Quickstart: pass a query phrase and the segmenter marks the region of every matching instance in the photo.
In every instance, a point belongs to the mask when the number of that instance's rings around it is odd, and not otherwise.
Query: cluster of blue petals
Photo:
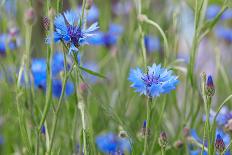
[[[110,132],[108,133],[102,134],[96,137],[96,144],[98,149],[102,152],[106,154],[115,155],[122,155],[127,152],[130,152],[131,150],[131,145],[129,139],[125,138],[121,138],[114,134]]]
[[[69,48],[69,53],[74,51],[74,52],[78,51],[78,48],[83,45],[88,44],[89,44],[88,39],[94,36],[95,35],[95,31],[99,28],[97,22],[93,23],[89,28],[85,29],[83,25],[82,26],[83,20],[81,23],[81,17],[77,12],[73,11],[69,10],[71,11],[67,11],[62,14],[57,15],[54,20],[54,30],[55,28],[54,37],[54,41],[57,42],[61,41],[65,43]],[[50,43],[50,37],[49,37],[46,39],[47,43]]]
[[[160,95],[160,94],[164,94],[168,93],[172,90],[175,89],[179,81],[177,76],[172,75],[172,71],[165,68],[162,68],[161,65],[158,65],[154,64],[150,67],[149,65],[146,73],[142,72],[141,68],[131,69],[128,80],[132,82],[131,87],[136,89],[134,90],[142,95],[143,94],[150,97],[156,97]]]

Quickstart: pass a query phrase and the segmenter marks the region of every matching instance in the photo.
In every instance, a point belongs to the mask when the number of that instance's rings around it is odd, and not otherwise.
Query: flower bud
[[[206,95],[210,97],[211,97],[215,94],[215,90],[212,77],[211,74],[209,77],[208,75],[206,86]]]
[[[37,19],[36,14],[36,13],[34,9],[35,8],[30,8],[27,10],[26,11],[24,15],[25,20],[28,24],[33,25],[36,21],[36,17]]]
[[[226,132],[232,133],[232,119],[228,120],[224,127]]]
[[[46,16],[44,16],[42,20],[42,24],[44,29],[47,30],[49,30],[50,24],[50,19]]]
[[[124,138],[128,137],[128,135],[126,131],[125,130],[121,130],[118,135],[120,138]]]
[[[93,0],[87,0],[86,3],[85,9],[89,10],[93,4]]]
[[[184,127],[183,132],[184,137],[188,137],[189,135],[190,129],[186,127]]]
[[[44,125],[42,125],[41,129],[41,133],[45,135],[46,131],[46,129]]]
[[[174,144],[175,148],[179,149],[180,148],[183,146],[183,142],[181,140],[177,140]]]
[[[221,134],[217,134],[216,141],[215,140],[215,145],[216,151],[217,151],[221,153],[225,150],[225,144],[221,136],[219,135]]]
[[[161,132],[159,138],[159,144],[161,148],[166,148],[166,145],[167,147],[168,141],[167,136],[165,132]]]

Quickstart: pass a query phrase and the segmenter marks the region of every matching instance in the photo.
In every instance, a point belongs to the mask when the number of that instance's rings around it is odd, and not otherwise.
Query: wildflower
[[[90,74],[87,72],[83,71],[82,74],[84,78],[87,82],[89,84],[93,84],[97,83],[98,79],[99,78],[95,76],[91,74]],[[94,62],[88,61],[90,62],[85,62],[83,65],[84,68],[91,70],[95,72],[98,72],[99,70],[99,66]]]
[[[225,149],[225,144],[221,136],[219,135],[221,134],[217,134],[216,140],[215,143],[215,147],[218,152],[222,153]]]
[[[212,77],[211,75],[209,76],[208,76],[206,84],[206,94],[207,96],[211,97],[215,94],[215,90]]]
[[[130,152],[131,148],[130,142],[129,139],[125,138],[121,138],[114,134],[110,132],[111,133],[107,133],[97,136],[96,141],[97,148],[102,152],[107,154],[112,154],[114,155],[120,152],[120,154],[127,152]]]
[[[148,53],[151,53],[155,51],[159,51],[160,49],[160,42],[159,38],[151,36],[145,36],[144,39],[145,46]]]
[[[57,42],[61,41],[65,43],[69,48],[69,53],[73,51],[78,51],[78,48],[81,46],[89,43],[87,40],[88,38],[93,37],[94,33],[98,28],[98,24],[97,22],[91,25],[88,29],[84,29],[81,23],[80,17],[73,11],[67,11],[63,13],[65,14],[60,14],[54,18],[54,26],[55,30],[54,35],[54,41]],[[50,38],[48,38],[46,39],[47,43],[50,43]]]
[[[62,82],[59,76],[58,76],[64,69],[64,61],[62,55],[62,54],[55,53],[52,62],[52,93],[54,97],[59,98],[61,94],[62,88]],[[42,58],[38,58],[36,59],[32,59],[32,61],[31,70],[35,87],[43,90],[46,91],[46,78],[47,74],[46,69],[46,60]],[[67,82],[65,91],[65,95],[69,96],[74,93],[74,86],[72,82],[68,81]]]
[[[175,148],[180,149],[178,148],[182,148],[184,143],[182,142],[184,141],[178,140],[174,143]]]
[[[90,9],[87,9],[89,10],[85,12],[85,18],[87,19],[85,19],[88,25],[89,24],[94,23],[94,22],[98,21],[99,15],[99,11],[96,5],[92,5]],[[82,14],[82,6],[78,6],[76,13],[77,11],[77,14]]]
[[[213,4],[214,5],[210,5],[207,9],[206,14],[206,18],[210,20],[214,19],[220,11],[221,9],[221,7],[217,5]],[[228,9],[222,14],[221,19],[222,20],[227,20],[232,18],[232,9],[228,8],[230,9]]]
[[[230,142],[230,136],[223,131],[224,130],[218,129],[216,131],[216,135],[220,135],[220,136],[223,141],[226,147],[227,146],[228,146]],[[190,145],[192,144],[188,145],[189,150],[191,155],[200,155],[201,152],[201,148],[198,149],[194,149],[192,145]],[[203,144],[203,140],[202,142],[201,138],[199,138],[195,130],[191,130],[191,132],[190,136],[196,141],[201,144]],[[229,149],[228,151],[226,151],[225,155],[229,155],[230,153]],[[207,148],[207,141],[205,141],[205,148]],[[205,155],[207,155],[207,152],[205,151],[202,153]]]
[[[132,69],[130,72],[128,80],[132,82],[131,87],[136,89],[135,90],[135,91],[148,96],[151,97],[156,97],[160,95],[161,94],[169,93],[171,90],[175,89],[178,82],[178,77],[172,75],[172,71],[161,67],[161,65],[158,65],[154,64],[150,67],[149,65],[146,73],[143,73],[140,68]]]
[[[115,24],[110,24],[108,32],[100,32],[96,33],[96,36],[92,38],[89,39],[89,42],[94,45],[103,45],[109,48],[115,45],[116,44],[118,39],[123,32],[123,27],[121,25]]]
[[[8,47],[10,49],[8,50],[12,50],[16,49],[17,45],[15,42],[10,39],[11,38],[10,35],[6,34],[1,34],[0,37],[0,53],[1,55],[5,55]]]
[[[143,139],[145,136],[146,135],[150,135],[150,129],[148,128],[146,132],[147,121],[145,120],[144,119],[143,125],[140,132],[140,135]]]
[[[230,28],[229,28],[222,26],[217,26],[215,29],[215,35],[219,38],[217,39],[222,39],[229,42],[230,44],[232,41],[232,29]]]
[[[160,147],[165,148],[166,148],[166,147],[168,143],[168,141],[167,136],[165,132],[161,132],[159,138],[159,143]]]
[[[116,16],[124,16],[129,14],[133,8],[133,6],[131,2],[129,1],[121,2],[123,1],[119,1],[117,2],[113,2],[112,11]]]
[[[88,11],[90,9],[93,4],[93,0],[87,0],[86,3],[85,9],[86,8]]]

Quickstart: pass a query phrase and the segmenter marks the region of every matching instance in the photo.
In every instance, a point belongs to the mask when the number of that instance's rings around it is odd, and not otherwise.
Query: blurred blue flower
[[[84,71],[83,72],[83,76],[85,80],[86,80],[88,84],[92,84],[96,83],[98,79],[97,76],[95,76]],[[99,70],[99,66],[94,62],[85,62],[83,65],[83,67],[93,71],[96,72],[100,71]]]
[[[144,37],[144,41],[147,52],[150,53],[157,51],[161,50],[160,49],[160,41],[158,37],[155,37],[153,36],[148,35]]]
[[[81,26],[80,16],[79,16],[73,11],[67,11],[62,14],[59,14],[59,15],[55,17],[54,24],[55,31],[54,34],[54,41],[57,42],[61,41],[65,43],[65,44],[69,46],[69,53],[73,51],[78,51],[79,46],[81,46],[89,43],[87,40],[92,37],[94,36],[94,32],[98,29],[98,24],[97,22],[91,25],[88,29],[84,29],[82,25]],[[46,39],[47,43],[50,43],[50,39],[49,37]]]
[[[94,45],[103,45],[107,47],[110,47],[116,44],[118,40],[118,39],[123,32],[124,30],[122,26],[117,24],[110,24],[108,32],[97,32],[95,36],[95,37],[90,38],[89,37],[88,42]]]
[[[121,138],[114,134],[110,132],[108,133],[102,134],[96,137],[96,144],[98,149],[102,152],[106,154],[110,154],[115,155],[120,152],[122,154],[126,152],[130,152],[131,150],[131,145],[129,139],[125,138]]]
[[[232,29],[230,28],[229,28],[222,26],[217,26],[214,31],[215,31],[215,35],[220,39],[223,39],[229,42],[232,42]]]
[[[229,120],[232,119],[232,111],[229,111],[229,110],[225,105],[219,112],[217,117],[216,120],[218,127],[222,127],[226,125]],[[216,116],[216,111],[215,113],[212,109],[210,112],[210,122],[212,123],[215,116]],[[206,120],[206,116],[204,114],[203,119],[204,122]]]
[[[0,145],[3,145],[4,141],[4,139],[1,135],[0,137]]]
[[[8,34],[1,34],[0,37],[0,53],[1,55],[5,55],[6,53],[7,48],[9,48],[9,50],[14,50],[16,48],[16,44],[14,42],[10,41],[10,38]]]
[[[62,90],[62,81],[59,79],[53,79],[52,84],[52,92],[53,96],[59,98],[61,94]],[[72,82],[68,81],[67,80],[65,94],[67,96],[69,96],[73,94],[75,90],[74,88],[74,84]]]
[[[207,9],[206,14],[206,18],[210,20],[214,19],[219,12],[220,12],[221,8],[221,6],[213,4],[214,5],[210,5]],[[227,20],[232,18],[232,9],[230,8],[228,9],[222,14],[221,19],[222,20]]]
[[[60,97],[62,89],[62,82],[58,75],[59,75],[60,72],[64,70],[64,66],[62,54],[56,53],[53,58],[52,63],[52,93],[54,97]],[[46,60],[42,58],[38,58],[36,59],[32,59],[32,61],[31,70],[34,82],[34,84],[36,88],[40,88],[45,91],[46,91],[46,74],[47,76],[46,69]],[[72,82],[68,81],[66,85],[65,95],[68,96],[69,96],[74,93],[74,86]]]
[[[46,133],[46,129],[44,125],[42,125],[41,129],[41,133],[45,135]]]
[[[118,2],[111,4],[113,5],[112,8],[113,13],[118,16],[128,15],[131,11],[133,7],[133,3],[130,1],[123,1],[125,2],[121,1],[118,1]]]
[[[32,59],[31,68],[31,70],[34,82],[35,87],[40,88],[45,88],[46,86],[46,60],[42,58],[38,58],[36,59]]]
[[[55,52],[54,56],[53,54],[52,65],[52,74],[55,76],[65,69],[64,67],[64,54],[61,52]],[[71,59],[71,57],[67,56],[66,59],[67,64],[67,68],[66,69],[69,70],[71,66],[72,62],[73,63]]]
[[[179,81],[177,76],[172,75],[172,71],[161,67],[161,65],[158,65],[154,64],[150,67],[149,65],[146,73],[143,73],[140,68],[132,69],[131,69],[128,80],[132,82],[131,87],[136,89],[135,90],[135,91],[148,96],[151,97],[156,97],[160,95],[161,94],[169,93],[171,90],[175,89]]]
[[[89,8],[88,13],[86,10],[85,15],[87,22],[88,23],[93,23],[98,21],[99,15],[99,11],[96,5],[92,5],[90,9]],[[77,10],[77,14],[81,15],[82,11],[82,6],[78,6]]]
[[[215,136],[216,134],[215,141],[217,137],[217,135],[220,135],[224,142],[226,146],[228,146],[230,142],[230,136],[223,131],[224,130],[218,129],[217,128],[216,132]],[[191,137],[196,141],[201,144],[203,144],[203,140],[201,138],[200,139],[198,135],[194,129],[193,128],[190,132]],[[191,155],[200,155],[201,153],[201,148],[193,149],[195,148],[191,145],[188,145],[189,151]],[[225,155],[230,155],[230,150],[229,150],[227,151],[226,151]],[[206,155],[208,154],[205,150],[203,154]],[[205,142],[205,146],[207,149],[207,142]]]

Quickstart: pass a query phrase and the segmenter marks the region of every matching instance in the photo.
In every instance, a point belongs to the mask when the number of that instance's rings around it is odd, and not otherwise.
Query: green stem
[[[162,146],[161,149],[161,155],[165,155],[165,150]]]
[[[148,142],[148,136],[149,132],[150,120],[151,110],[152,98],[149,97],[146,104],[147,108],[147,112],[146,125],[145,135],[144,142],[144,148],[143,155],[146,155],[147,154]]]

